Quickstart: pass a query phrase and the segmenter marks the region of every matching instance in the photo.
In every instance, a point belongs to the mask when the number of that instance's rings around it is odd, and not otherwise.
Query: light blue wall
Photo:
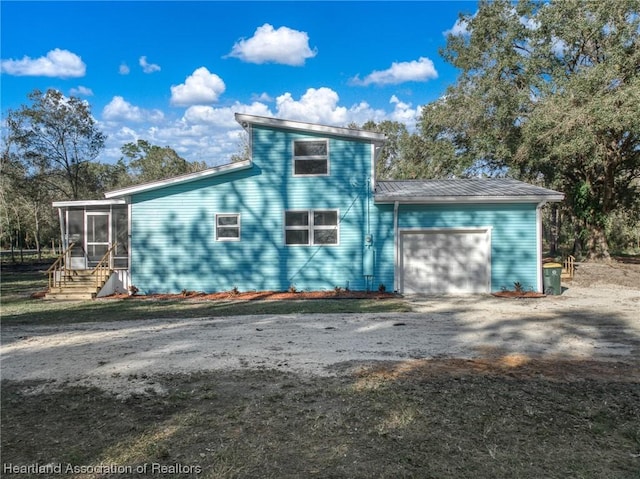
[[[377,289],[383,284],[387,291],[393,291],[395,251],[392,204],[374,204],[369,189],[372,147],[367,143],[330,137],[330,176],[293,177],[292,140],[322,135],[308,135],[254,126],[252,137],[253,165],[250,169],[134,195],[132,200],[131,281],[143,293],[193,291],[229,291],[236,286],[240,291],[261,290],[287,290],[292,284],[298,290],[327,290],[337,286],[354,290]],[[516,281],[528,289],[537,287],[537,270],[536,204],[459,204],[455,205],[399,205],[399,228],[438,228],[491,227],[491,272],[492,290],[511,289]],[[340,215],[339,246],[284,246],[284,210],[338,209]],[[215,216],[219,213],[241,213],[241,240],[236,242],[215,242]],[[365,234],[372,235],[374,255],[374,277],[366,280],[362,273]]]
[[[399,205],[398,228],[444,228],[491,227],[491,291],[498,291],[504,288],[513,289],[514,282],[520,282],[525,289],[537,290],[538,259],[537,254],[536,204],[458,204],[454,205]],[[385,244],[383,248],[384,258],[381,262],[394,264],[393,246]]]
[[[287,290],[292,284],[299,290],[332,289],[337,286],[358,290],[366,289],[362,268],[364,237],[370,216],[374,215],[369,188],[372,149],[369,143],[330,138],[330,176],[310,177],[293,177],[292,146],[294,139],[314,137],[254,126],[252,140],[254,166],[250,169],[134,195],[132,199],[132,222],[131,269],[132,283],[144,293],[194,291],[228,291],[236,286],[240,291],[259,290]],[[340,237],[338,246],[284,246],[284,211],[291,209],[340,209]],[[216,213],[241,213],[241,242],[215,242],[215,217]],[[380,218],[376,218],[375,227],[380,229]],[[392,289],[392,277],[388,289]]]

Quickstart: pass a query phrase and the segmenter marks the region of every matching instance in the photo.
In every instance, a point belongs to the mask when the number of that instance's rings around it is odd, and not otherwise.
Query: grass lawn
[[[125,299],[101,299],[89,301],[51,301],[31,298],[31,294],[45,290],[47,285],[47,278],[42,272],[26,271],[19,272],[3,271],[1,279],[2,321],[6,324],[57,324],[78,322],[109,321],[167,318],[217,317],[239,315],[310,313],[402,312],[411,310],[401,299],[351,299],[329,300],[274,301],[213,301],[183,300],[155,300],[133,297]]]
[[[640,384],[628,380],[623,365],[589,365],[600,374],[586,374],[587,365],[532,361],[525,367],[504,368],[492,363],[451,358],[391,363],[337,365],[335,376],[317,377],[266,369],[248,369],[141,377],[157,387],[125,396],[76,383],[2,380],[0,438],[4,478],[141,478],[160,477],[216,479],[247,478],[526,478],[640,478]],[[47,281],[38,273],[2,273],[2,323],[19,326],[87,321],[298,312],[361,312],[406,307],[401,300],[362,300],[214,302],[127,300],[56,302],[30,299],[30,293],[42,289]],[[139,381],[138,375],[128,375],[124,381]],[[36,465],[55,469],[28,470]]]
[[[94,388],[72,387],[51,388],[52,384],[2,382],[2,459],[5,464],[57,464],[77,466],[118,465],[131,468],[128,474],[46,476],[69,477],[280,478],[553,478],[640,478],[640,385],[610,380],[561,382],[535,377],[505,377],[501,374],[441,371],[436,360],[399,376],[380,366],[365,369],[359,374],[325,378],[304,377],[275,371],[236,371],[155,377],[167,394],[145,394],[122,399]],[[183,468],[165,476],[149,473],[151,467],[175,467]],[[147,464],[147,473],[135,473]],[[44,477],[33,474],[12,477]]]

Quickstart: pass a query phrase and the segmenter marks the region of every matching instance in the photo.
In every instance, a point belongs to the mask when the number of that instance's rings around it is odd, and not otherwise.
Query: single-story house
[[[274,290],[322,290],[340,288],[395,291],[402,293],[487,293],[511,287],[517,282],[528,290],[542,291],[541,209],[546,203],[561,201],[562,193],[514,180],[503,178],[379,181],[374,177],[375,165],[385,143],[385,135],[368,131],[241,114],[235,118],[249,134],[251,158],[189,174],[110,191],[103,200],[57,202],[64,245],[70,246],[65,268],[76,271],[92,269],[103,259],[113,276],[101,294],[134,286],[142,294],[185,291]]]

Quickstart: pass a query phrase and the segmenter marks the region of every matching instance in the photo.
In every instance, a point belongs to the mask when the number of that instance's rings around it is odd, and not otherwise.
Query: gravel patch
[[[640,289],[627,287],[584,287],[575,285],[560,295],[537,299],[506,299],[487,296],[407,297],[413,309],[412,313],[237,316],[71,324],[56,326],[3,326],[1,355],[2,378],[12,380],[42,380],[61,385],[75,384],[92,385],[125,395],[147,391],[163,392],[152,376],[164,373],[182,373],[228,369],[275,369],[313,375],[328,376],[337,374],[341,364],[383,361],[407,361],[437,358],[482,358],[514,355],[531,358],[612,361],[640,364]]]

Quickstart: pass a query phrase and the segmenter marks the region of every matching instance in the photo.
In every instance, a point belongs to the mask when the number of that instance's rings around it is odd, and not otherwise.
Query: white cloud
[[[289,91],[279,95],[274,103],[255,100],[247,104],[238,102],[220,107],[208,105],[191,105],[179,116],[164,116],[157,110],[149,111],[133,105],[119,97],[115,97],[103,111],[100,127],[108,138],[104,154],[106,161],[116,161],[121,157],[120,149],[123,144],[143,138],[153,144],[171,147],[188,161],[204,161],[210,166],[227,163],[233,154],[240,152],[242,128],[235,120],[234,113],[238,112],[259,116],[274,117],[337,126],[346,126],[352,122],[361,125],[370,120],[377,122],[393,120],[405,123],[410,130],[414,128],[419,110],[393,96],[389,102],[390,108],[375,108],[365,101],[346,106],[341,104],[338,94],[329,87],[309,88],[301,97],[294,97]]]
[[[69,93],[73,96],[93,96],[94,94],[92,90],[90,88],[79,85],[77,88],[71,88]]]
[[[361,80],[357,76],[352,79],[351,83],[357,85],[367,86],[371,84],[382,85],[398,84],[413,81],[420,81],[422,82],[439,77],[432,61],[425,57],[420,57],[418,61],[402,62],[393,62],[390,68],[382,71],[374,71]]]
[[[114,96],[110,103],[105,106],[102,113],[103,119],[109,121],[128,121],[136,123],[147,121],[156,122],[160,121],[164,118],[164,114],[159,110],[145,110],[128,102],[121,96]]]
[[[210,106],[197,105],[189,107],[184,113],[183,120],[189,124],[205,124],[218,127],[231,128],[235,128],[238,126],[234,116],[235,113],[242,113],[260,116],[273,116],[273,114],[265,104],[259,102],[255,102],[250,105],[244,105],[236,102],[232,107],[215,108]]]
[[[130,73],[130,69],[128,65],[126,63],[122,63],[119,67],[119,74],[123,75],[127,75]]]
[[[193,127],[197,125],[204,125],[217,128],[239,128],[233,114],[237,112],[260,116],[273,117],[328,125],[343,126],[353,122],[362,124],[369,120],[373,120],[377,122],[390,119],[390,114],[381,109],[374,109],[366,102],[357,103],[350,107],[340,106],[338,94],[329,88],[323,87],[318,89],[310,88],[297,101],[289,91],[277,97],[275,112],[271,110],[267,104],[257,101],[250,104],[244,104],[237,102],[231,106],[218,108],[200,105],[191,106],[185,112],[181,120],[183,124]],[[395,99],[395,112],[391,114],[400,121],[405,117],[415,125],[415,110],[411,110],[409,105]]]
[[[228,56],[238,58],[245,62],[258,64],[269,63],[275,63],[296,66],[304,65],[307,58],[316,57],[317,49],[311,50],[309,46],[309,38],[306,32],[297,31],[284,26],[277,29],[266,22],[263,26],[257,28],[252,38],[242,39],[236,42]]]
[[[144,73],[150,74],[151,73],[162,70],[161,69],[160,65],[149,63],[147,61],[147,57],[145,56],[141,56],[139,60],[139,64],[142,68]]]
[[[25,56],[20,60],[9,59],[0,61],[0,71],[9,75],[22,76],[39,76],[64,78],[79,77],[83,77],[86,72],[86,66],[79,56],[69,51],[56,48],[48,52],[46,56],[34,59]]]
[[[347,108],[338,106],[339,97],[337,93],[331,89],[326,87],[322,87],[318,89],[309,88],[299,100],[295,100],[290,93],[286,93],[276,98],[276,106],[278,116],[289,119],[309,122],[314,123],[327,123],[335,125],[342,125],[347,123]]]
[[[413,130],[416,125],[418,116],[421,112],[421,106],[414,110],[411,103],[406,103],[399,100],[397,96],[393,95],[390,100],[389,103],[394,105],[394,110],[388,117],[390,120],[399,122],[405,124],[409,130]]]
[[[272,97],[271,97],[268,93],[264,92],[260,94],[256,94],[252,95],[252,100],[264,102],[270,102],[274,101]]]
[[[446,36],[450,35],[455,36],[468,36],[470,33],[468,29],[469,23],[465,20],[457,19],[452,28],[444,31],[442,35]]]
[[[211,73],[204,67],[200,67],[193,72],[193,74],[186,78],[185,83],[179,85],[171,86],[171,104],[175,105],[184,106],[216,102],[221,94],[225,91],[226,87],[224,82],[218,75]]]

